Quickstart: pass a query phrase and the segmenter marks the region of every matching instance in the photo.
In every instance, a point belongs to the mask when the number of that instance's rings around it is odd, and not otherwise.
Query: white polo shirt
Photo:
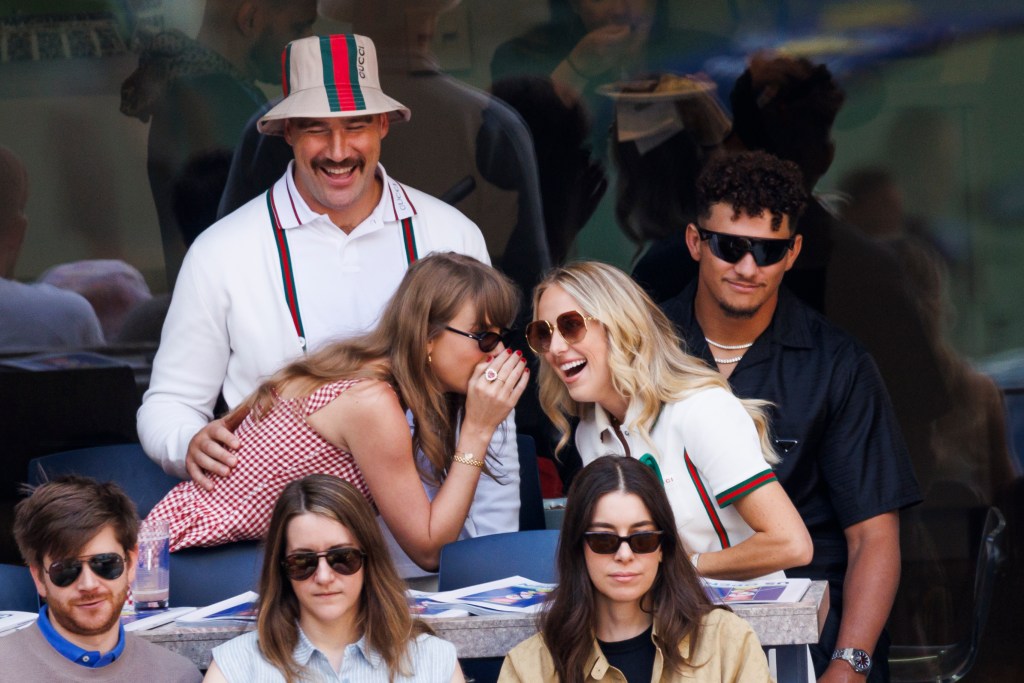
[[[755,533],[731,504],[777,478],[763,457],[755,425],[739,400],[724,388],[709,388],[675,403],[664,405],[650,433],[652,444],[630,427],[637,419],[640,406],[630,405],[620,430],[629,447],[629,455],[651,467],[662,481],[674,513],[678,532],[689,550],[695,552],[714,552],[740,543]],[[584,465],[605,454],[626,455],[626,449],[617,435],[610,416],[598,404],[593,404],[593,414],[581,419],[576,435],[576,442]],[[761,578],[784,578],[782,571]]]

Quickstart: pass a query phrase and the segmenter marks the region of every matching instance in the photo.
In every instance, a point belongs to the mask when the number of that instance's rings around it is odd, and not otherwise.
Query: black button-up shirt
[[[765,399],[775,404],[769,410],[773,439],[782,461],[775,473],[806,524],[814,544],[814,557],[809,566],[787,570],[787,575],[829,580],[834,606],[840,608],[848,553],[843,529],[876,516],[920,502],[921,495],[886,389],[873,358],[855,340],[781,287],[778,307],[768,328],[747,351],[728,379],[734,391],[739,397]],[[686,342],[688,351],[715,367],[713,357],[694,313],[695,281],[680,294],[661,305]]]

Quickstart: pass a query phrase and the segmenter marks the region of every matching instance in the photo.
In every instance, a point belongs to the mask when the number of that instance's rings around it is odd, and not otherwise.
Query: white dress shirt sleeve
[[[185,459],[188,445],[193,436],[211,420],[215,403],[224,383],[230,351],[230,344],[224,314],[213,311],[206,294],[215,290],[197,269],[195,254],[190,251],[183,263],[162,332],[160,345],[154,360],[150,384],[137,415],[138,434],[145,452],[169,474],[186,478]]]
[[[519,530],[520,492],[520,470],[516,429],[513,410],[492,437],[487,465],[494,477],[482,475],[479,482],[461,538],[474,537]]]

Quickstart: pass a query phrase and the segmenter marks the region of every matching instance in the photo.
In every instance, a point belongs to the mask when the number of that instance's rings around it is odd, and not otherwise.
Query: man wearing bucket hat
[[[409,120],[411,112],[380,89],[374,43],[367,37],[349,34],[306,38],[289,43],[282,56],[284,99],[258,121],[263,134],[284,136],[295,156],[282,177],[268,190],[205,230],[189,250],[178,279],[153,366],[151,383],[138,414],[138,432],[146,452],[168,472],[210,486],[206,471],[225,475],[234,464],[238,441],[223,420],[211,420],[219,392],[229,408],[237,405],[277,368],[327,341],[352,336],[370,328],[412,261],[435,251],[456,251],[490,263],[480,230],[453,207],[390,178],[378,161],[382,142],[391,124]],[[498,455],[501,486],[487,477],[478,489],[477,498],[487,503],[471,512],[466,532],[474,535],[518,528],[518,466],[514,427],[508,426],[491,446]]]

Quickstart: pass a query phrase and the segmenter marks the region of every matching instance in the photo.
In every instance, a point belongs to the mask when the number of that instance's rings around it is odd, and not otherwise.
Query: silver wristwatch
[[[843,649],[836,649],[833,653],[831,659],[833,660],[840,659],[846,661],[857,673],[866,675],[870,672],[872,665],[872,661],[870,655],[863,650],[854,648],[845,648]]]

